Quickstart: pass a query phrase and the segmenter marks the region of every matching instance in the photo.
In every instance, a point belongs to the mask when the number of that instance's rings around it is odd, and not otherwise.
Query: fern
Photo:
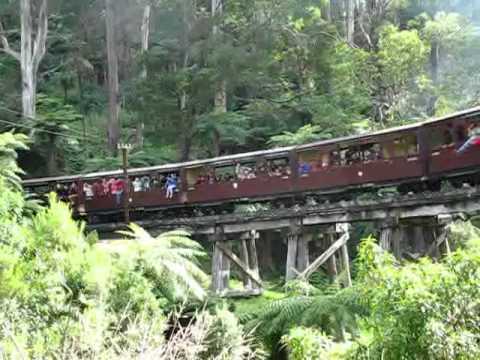
[[[275,348],[283,335],[287,334],[292,327],[299,326],[315,327],[338,338],[344,337],[344,332],[355,333],[357,315],[365,312],[356,300],[356,292],[354,288],[339,289],[338,284],[332,284],[322,291],[318,290],[308,295],[301,295],[291,296],[271,303],[257,313],[245,315],[242,320],[246,322],[247,328],[254,329],[257,336],[271,349]]]
[[[8,185],[12,186],[17,190],[21,190],[21,180],[19,175],[24,173],[18,166],[16,161],[17,159],[17,150],[27,150],[28,148],[26,144],[28,139],[24,134],[15,134],[12,132],[7,132],[0,135],[0,178],[5,180]]]
[[[208,280],[208,276],[201,269],[197,261],[199,257],[205,256],[202,246],[189,238],[190,234],[188,232],[181,230],[172,231],[164,233],[155,238],[150,235],[146,230],[135,224],[130,224],[128,231],[118,232],[134,242],[129,241],[123,249],[130,253],[137,254],[143,268],[146,269],[151,276],[153,281],[158,285],[158,290],[164,292],[163,295],[168,299],[184,299],[191,295],[198,299],[204,299],[206,294],[205,289]],[[121,247],[116,250],[122,251]]]

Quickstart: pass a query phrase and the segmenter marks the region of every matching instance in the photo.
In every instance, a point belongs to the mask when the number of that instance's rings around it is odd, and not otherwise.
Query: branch
[[[33,55],[34,67],[36,71],[39,65],[45,54],[46,50],[46,41],[48,30],[47,4],[47,0],[42,0],[38,16],[38,27],[37,32],[34,43]]]
[[[0,39],[3,47],[0,50],[1,51],[13,57],[18,61],[20,61],[20,53],[12,49],[7,38],[4,34],[5,33],[2,22],[0,20]]]

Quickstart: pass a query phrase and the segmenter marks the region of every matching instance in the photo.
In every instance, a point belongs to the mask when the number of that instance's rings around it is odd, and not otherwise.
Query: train
[[[395,187],[401,193],[424,190],[439,190],[443,180],[447,180],[456,187],[466,183],[475,184],[480,183],[480,153],[474,148],[460,154],[456,151],[469,137],[473,129],[480,127],[480,106],[446,116],[375,132],[320,141],[306,144],[157,166],[128,169],[126,178],[123,170],[109,171],[76,175],[22,180],[26,191],[41,195],[60,188],[73,188],[75,193],[70,198],[75,214],[86,216],[120,216],[126,205],[132,214],[177,209],[189,210],[207,207],[224,209],[235,204],[288,199],[304,199],[309,196],[326,197],[333,194],[345,194],[352,191],[390,187]],[[129,190],[127,199],[120,202],[107,189],[99,194],[85,194],[84,187],[104,182],[114,178],[124,179]],[[165,180],[175,175],[176,187],[172,197],[166,196]]]

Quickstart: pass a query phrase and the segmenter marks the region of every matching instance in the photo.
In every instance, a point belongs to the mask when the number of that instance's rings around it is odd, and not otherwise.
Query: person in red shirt
[[[114,178],[114,181],[112,182],[111,191],[112,193],[115,197],[117,206],[121,205],[122,195],[124,191],[124,182],[123,180],[118,178]]]

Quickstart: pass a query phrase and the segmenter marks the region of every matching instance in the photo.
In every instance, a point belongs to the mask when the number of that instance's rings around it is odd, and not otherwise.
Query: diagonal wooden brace
[[[308,279],[312,274],[314,272],[324,263],[337,251],[346,244],[349,238],[349,234],[350,233],[346,232],[336,241],[320,256],[307,267],[299,276],[300,279]]]
[[[263,287],[262,281],[249,269],[248,268],[245,263],[232,252],[223,245],[224,244],[217,243],[216,246],[232,261],[239,267],[242,272],[246,275],[261,288]]]

